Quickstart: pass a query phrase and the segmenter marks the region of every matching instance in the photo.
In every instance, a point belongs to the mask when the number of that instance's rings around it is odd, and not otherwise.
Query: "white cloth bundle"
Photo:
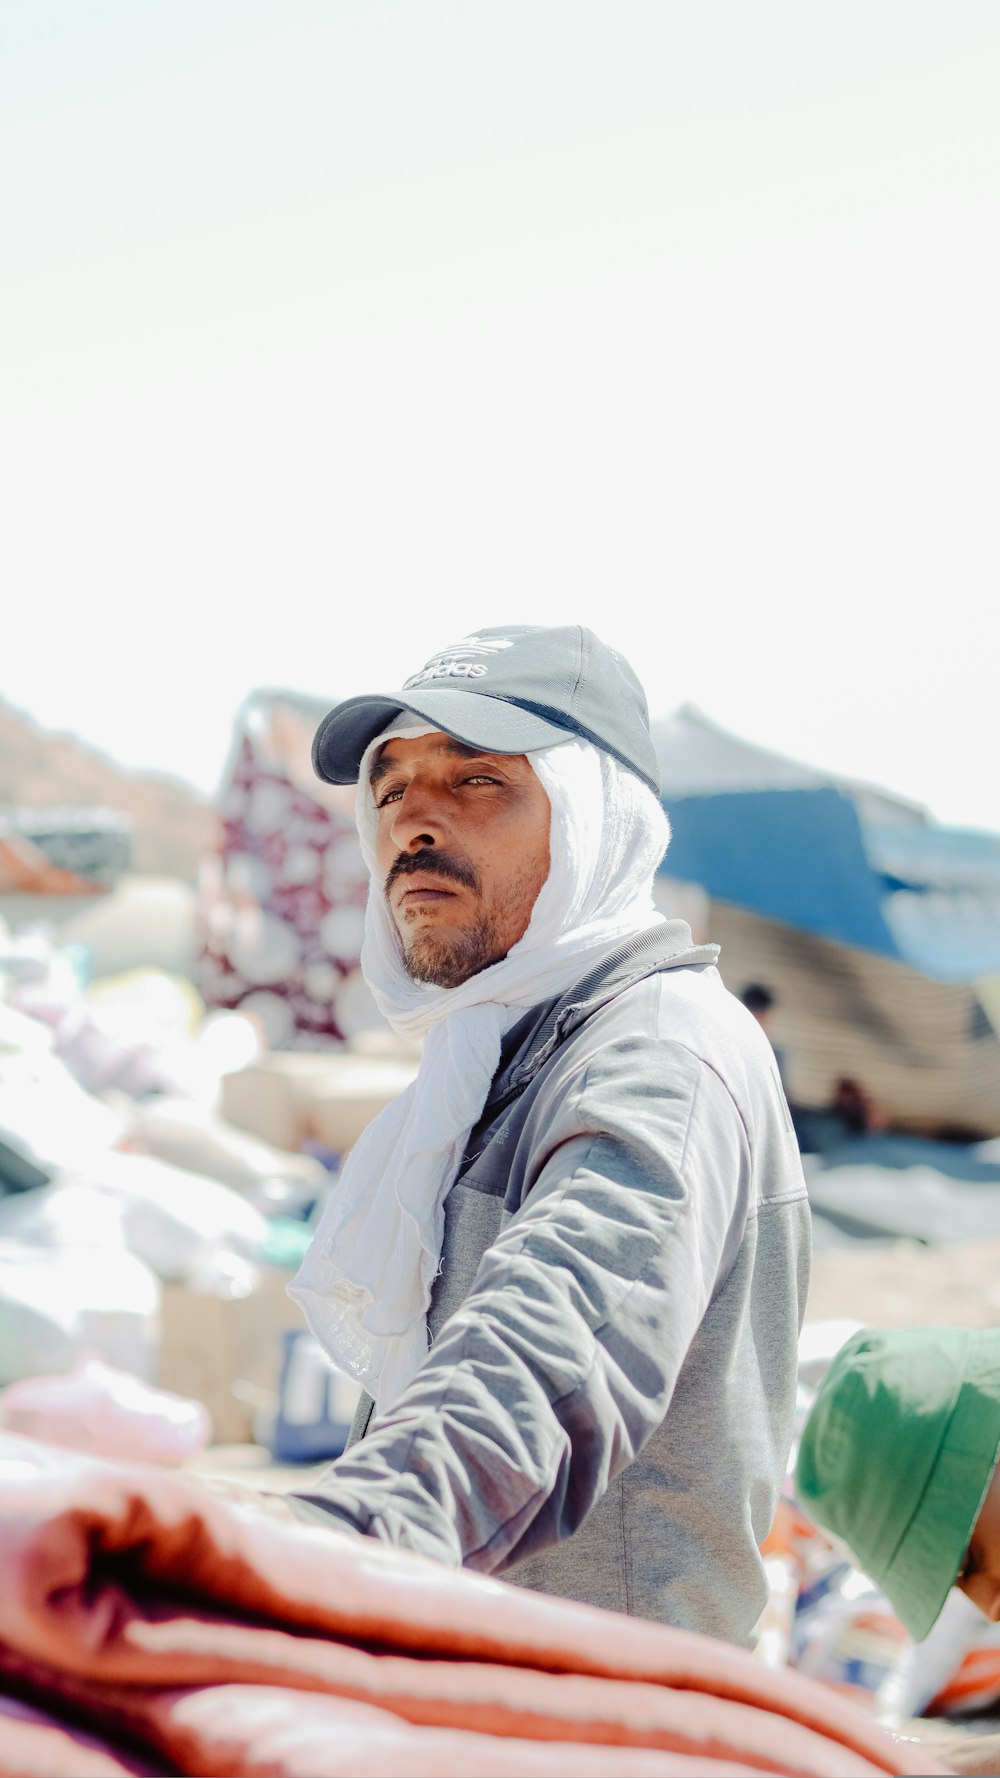
[[[381,1413],[391,1406],[416,1373],[428,1350],[427,1310],[441,1255],[445,1202],[473,1127],[479,1119],[499,1061],[502,1036],[524,1011],[564,992],[623,941],[660,921],[651,896],[654,873],[670,839],[669,823],[656,797],[638,777],[591,743],[574,738],[527,756],[551,804],[550,867],[524,934],[505,957],[451,989],[415,982],[405,969],[400,941],[385,899],[374,849],[378,818],[368,777],[372,754],[392,733],[409,739],[434,731],[403,715],[373,742],[363,758],[355,808],[362,849],[372,877],[361,966],[377,1003],[398,1034],[425,1039],[417,1078],[366,1130],[350,1154],[289,1293],[299,1302],[313,1332],[335,1363],[363,1383]]]

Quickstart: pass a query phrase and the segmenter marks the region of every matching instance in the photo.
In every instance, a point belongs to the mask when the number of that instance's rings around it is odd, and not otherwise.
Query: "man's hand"
[[[975,1734],[946,1719],[911,1719],[902,1731],[908,1739],[916,1739],[935,1760],[953,1773],[975,1775],[991,1778],[1000,1773],[1000,1733]]]
[[[187,1472],[185,1478],[197,1487],[244,1509],[254,1511],[271,1518],[302,1525],[302,1521],[282,1493],[264,1491],[226,1477]]]

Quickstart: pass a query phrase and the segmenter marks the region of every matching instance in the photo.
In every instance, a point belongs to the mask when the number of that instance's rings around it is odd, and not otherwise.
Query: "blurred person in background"
[[[821,1528],[847,1546],[859,1568],[877,1585],[914,1641],[923,1641],[935,1624],[954,1585],[960,1588],[993,1623],[1000,1617],[1000,1329],[932,1328],[857,1331],[837,1353],[821,1384],[801,1435],[794,1488],[802,1506]],[[961,1772],[1000,1772],[1000,1736],[970,1736],[956,1730],[947,1745],[938,1734],[929,1742],[934,1752]]]
[[[774,1005],[774,995],[767,987],[760,983],[753,982],[746,985],[739,996],[742,1002],[754,1016],[765,1032],[769,1032],[771,1020],[770,1015]]]
[[[785,1073],[785,1051],[774,1043],[772,1032],[772,1014],[775,1003],[775,997],[772,991],[759,982],[751,982],[744,987],[739,997],[744,1005],[752,1014],[767,1036],[772,1049],[783,1091],[788,1092]]]
[[[857,1081],[850,1077],[842,1077],[837,1080],[830,1108],[839,1118],[847,1135],[859,1135],[871,1132],[881,1132],[889,1128],[891,1120],[887,1109],[877,1100]]]
[[[767,1042],[716,971],[717,946],[693,944],[688,927],[655,912],[652,881],[669,839],[643,690],[629,664],[581,627],[485,629],[438,653],[397,691],[355,697],[334,708],[316,733],[313,764],[325,781],[357,784],[357,821],[371,880],[362,968],[382,1011],[399,1034],[424,1038],[418,1079],[367,1130],[352,1152],[291,1290],[330,1357],[364,1385],[350,1445],[315,1486],[288,1497],[298,1516],[341,1532],[361,1533],[541,1590],[748,1643],[767,1596],[759,1545],[770,1527],[790,1442],[809,1253],[809,1214],[799,1155]]]

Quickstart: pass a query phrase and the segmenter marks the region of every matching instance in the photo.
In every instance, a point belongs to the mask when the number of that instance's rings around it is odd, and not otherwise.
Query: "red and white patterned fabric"
[[[386,1028],[361,977],[359,965],[368,883],[353,816],[353,789],[326,786],[313,775],[310,759],[311,736],[328,706],[285,693],[257,692],[246,702],[238,719],[235,745],[221,798],[220,851],[205,863],[200,889],[203,938],[197,983],[207,1005],[254,1012],[260,1019],[270,1048],[315,1049],[341,1044],[362,1030]]]

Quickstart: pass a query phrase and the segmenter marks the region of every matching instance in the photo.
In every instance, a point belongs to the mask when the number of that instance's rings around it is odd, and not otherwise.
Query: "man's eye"
[[[498,785],[501,780],[484,773],[476,773],[468,776],[462,781],[468,783],[484,783],[494,785]]]
[[[401,789],[397,788],[386,790],[377,800],[376,807],[381,810],[391,802],[401,798],[403,793]]]

